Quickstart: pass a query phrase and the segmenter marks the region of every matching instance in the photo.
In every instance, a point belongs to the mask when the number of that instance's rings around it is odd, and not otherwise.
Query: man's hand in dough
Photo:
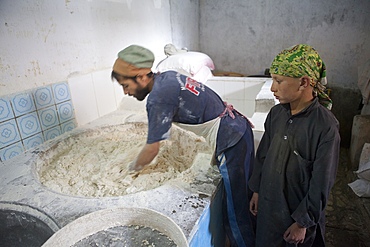
[[[135,173],[143,169],[144,166],[138,166],[136,162],[137,161],[133,161],[129,163],[128,168],[128,169],[130,173]]]

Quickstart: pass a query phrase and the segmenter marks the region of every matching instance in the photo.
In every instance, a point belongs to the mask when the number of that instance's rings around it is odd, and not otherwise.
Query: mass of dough
[[[171,138],[161,142],[160,151],[156,158],[139,173],[132,173],[128,172],[128,166],[137,156],[146,141],[148,127],[146,123],[138,122],[103,127],[89,130],[70,136],[62,140],[41,155],[37,163],[38,176],[41,183],[52,190],[60,193],[77,196],[92,197],[120,196],[156,188],[166,183],[177,179],[184,183],[191,183],[203,173],[209,173],[209,169],[215,169],[210,165],[212,152],[203,138],[198,137],[190,132],[181,129],[175,126],[171,127]],[[198,158],[196,168],[192,167],[196,157]],[[205,174],[203,179],[207,179]]]

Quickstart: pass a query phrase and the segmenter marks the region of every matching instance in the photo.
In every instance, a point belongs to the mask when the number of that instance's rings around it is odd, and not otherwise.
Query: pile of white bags
[[[208,55],[200,52],[190,51],[185,50],[181,49],[177,49],[173,44],[167,44],[164,49],[167,57],[158,63],[156,67],[156,72],[163,72],[173,70],[171,71],[176,71],[193,79],[199,82],[205,83],[213,76],[212,72],[215,68],[213,61]]]

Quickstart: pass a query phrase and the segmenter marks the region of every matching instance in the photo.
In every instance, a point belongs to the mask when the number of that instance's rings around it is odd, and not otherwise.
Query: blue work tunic
[[[188,124],[201,124],[216,118],[224,111],[225,107],[223,100],[211,89],[205,85],[190,78],[173,71],[170,71],[154,75],[154,85],[147,99],[147,103],[148,125],[149,125],[147,142],[148,144],[168,139],[170,135],[170,129],[173,122]],[[235,114],[236,118],[234,120],[226,114],[221,120],[218,132],[216,146],[216,156],[228,148],[236,144],[244,134],[247,128],[246,121],[242,116]]]
[[[224,182],[224,189],[226,196],[223,196],[222,210],[223,212],[223,226],[233,246],[248,247],[254,246],[254,234],[252,225],[253,223],[250,217],[248,208],[249,202],[249,195],[247,187],[248,180],[253,167],[254,150],[253,139],[253,134],[249,122],[241,115],[234,110],[230,112],[228,111],[223,115],[226,106],[223,101],[215,92],[205,85],[185,76],[172,71],[155,75],[153,88],[147,100],[148,123],[149,127],[147,144],[154,143],[169,138],[170,134],[170,130],[172,122],[190,125],[197,125],[205,123],[220,117],[222,115],[219,123],[216,140],[215,158]]]

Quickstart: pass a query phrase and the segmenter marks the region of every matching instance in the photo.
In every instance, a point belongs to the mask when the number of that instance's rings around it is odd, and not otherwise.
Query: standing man
[[[137,171],[150,163],[158,153],[161,141],[169,138],[171,126],[173,122],[184,128],[204,137],[215,151],[214,152],[218,167],[223,179],[224,189],[223,212],[225,230],[232,246],[254,246],[254,236],[249,209],[249,196],[247,183],[252,171],[254,156],[254,147],[253,134],[249,121],[221,99],[215,92],[206,86],[174,71],[170,71],[158,74],[154,74],[150,71],[154,61],[154,56],[151,51],[141,46],[131,45],[118,53],[118,57],[113,65],[112,77],[123,87],[124,93],[134,97],[141,101],[149,94],[146,105],[148,120],[148,131],[147,142],[139,154],[136,160],[131,164],[130,169]]]
[[[250,205],[250,211],[257,216],[256,241],[256,247],[305,246],[312,246],[316,247],[325,246],[324,238],[325,234],[325,209],[328,201],[329,193],[334,183],[338,164],[340,144],[339,127],[338,121],[330,111],[332,101],[324,91],[325,77],[325,66],[319,55],[314,48],[301,44],[282,51],[273,60],[270,70],[273,81],[271,90],[280,103],[271,109],[265,121],[265,132],[257,150],[255,166],[252,176],[249,182],[250,189],[254,192]]]

